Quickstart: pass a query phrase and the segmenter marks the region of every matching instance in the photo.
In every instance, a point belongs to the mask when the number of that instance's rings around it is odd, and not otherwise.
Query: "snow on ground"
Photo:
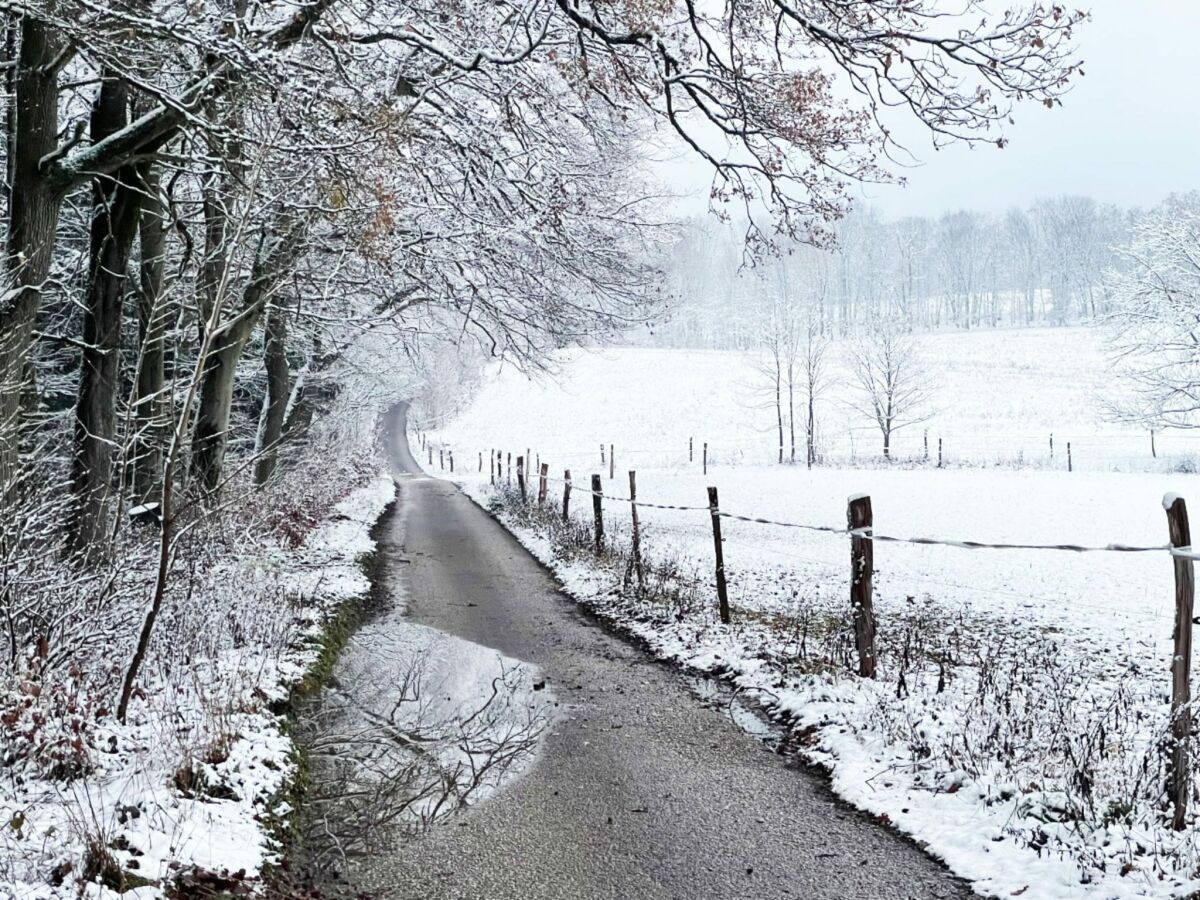
[[[362,597],[369,587],[360,559],[374,548],[370,529],[394,496],[394,482],[383,472],[347,494],[297,548],[227,562],[220,574],[225,584],[237,585],[250,596],[265,582],[282,584],[294,615],[275,613],[276,627],[284,631],[277,646],[250,642],[238,649],[226,647],[211,660],[198,659],[184,681],[167,682],[168,673],[151,673],[131,709],[128,724],[120,725],[106,712],[90,710],[100,723],[85,735],[81,749],[91,768],[78,778],[38,779],[13,767],[0,787],[0,892],[0,897],[61,898],[79,896],[78,878],[88,877],[84,895],[97,899],[137,896],[141,900],[163,896],[164,883],[195,869],[211,890],[236,890],[278,860],[279,846],[270,826],[291,812],[284,794],[295,770],[294,745],[272,703],[283,700],[316,661],[317,647],[310,641],[342,604]],[[87,860],[98,848],[118,867],[109,873],[87,870]]]
[[[1118,466],[1152,471],[1066,471],[990,465],[938,469],[932,465],[815,468],[751,464],[752,454],[731,457],[716,449],[743,439],[763,414],[740,401],[737,359],[710,352],[620,350],[571,356],[564,364],[562,387],[505,372],[490,380],[461,416],[427,439],[454,450],[460,482],[552,567],[574,595],[644,636],[658,654],[729,678],[794,727],[812,757],[829,766],[838,793],[915,836],[983,893],[1035,897],[1127,898],[1187,895],[1199,888],[1197,831],[1169,832],[1162,807],[1173,614],[1173,562],[1164,550],[1142,553],[990,550],[875,542],[876,601],[881,637],[879,682],[863,683],[848,672],[849,546],[845,535],[722,519],[734,625],[715,623],[711,524],[707,511],[639,508],[648,558],[673,561],[696,578],[699,606],[655,607],[614,589],[622,573],[563,548],[545,524],[495,504],[487,459],[478,474],[478,452],[493,448],[540,457],[558,479],[569,466],[580,488],[599,467],[599,442],[617,444],[616,480],[603,471],[607,529],[628,540],[627,468],[637,468],[639,500],[703,508],[708,484],[718,485],[723,511],[793,523],[844,528],[848,495],[871,494],[877,534],[991,542],[1164,545],[1167,531],[1160,498],[1167,492],[1200,497],[1198,476],[1154,471],[1159,462],[1132,452],[1143,436],[1131,433]],[[1099,381],[1089,332],[1063,329],[938,337],[947,348],[945,381],[968,408],[943,408],[946,432],[1008,435],[1055,429],[1058,436],[1113,429],[1084,412],[1095,406],[1084,392]],[[705,421],[726,423],[709,431],[715,458],[706,477],[687,457],[687,438]],[[576,491],[572,504],[581,523],[590,516],[590,496]],[[552,481],[548,496],[560,503],[562,482]]]

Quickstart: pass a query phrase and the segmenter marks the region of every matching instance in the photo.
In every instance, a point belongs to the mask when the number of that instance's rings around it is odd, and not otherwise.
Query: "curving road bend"
[[[391,517],[381,548],[406,564],[386,568],[401,577],[413,620],[539,665],[560,702],[559,714],[533,767],[486,802],[347,874],[359,889],[380,897],[488,900],[590,900],[594,898],[705,900],[737,898],[957,898],[972,896],[967,887],[914,845],[838,802],[820,777],[777,756],[730,721],[728,714],[700,703],[685,677],[597,624],[557,589],[552,577],[502,527],[449,483],[423,475],[406,442],[406,406],[402,403],[391,412],[389,442],[404,515]]]

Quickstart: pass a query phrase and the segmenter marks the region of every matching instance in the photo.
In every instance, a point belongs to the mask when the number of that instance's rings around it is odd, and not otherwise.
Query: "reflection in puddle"
[[[348,642],[326,690],[305,716],[302,741],[308,753],[311,781],[306,797],[303,841],[307,864],[316,873],[340,870],[348,857],[375,853],[488,795],[529,765],[552,715],[554,700],[536,667],[477,644],[413,623],[394,611],[366,625]]]

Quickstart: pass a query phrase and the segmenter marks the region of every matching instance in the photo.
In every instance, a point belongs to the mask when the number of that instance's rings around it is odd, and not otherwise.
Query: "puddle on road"
[[[555,701],[536,667],[405,618],[396,578],[388,578],[392,602],[354,634],[342,652],[329,683],[303,713],[300,739],[309,763],[309,782],[302,816],[299,858],[304,868],[319,882],[344,869],[351,858],[374,854],[483,799],[531,765],[551,719]]]

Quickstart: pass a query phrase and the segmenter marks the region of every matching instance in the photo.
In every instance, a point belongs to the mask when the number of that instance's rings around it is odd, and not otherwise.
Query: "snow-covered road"
[[[402,420],[392,426],[401,508],[382,537],[383,552],[398,555],[412,619],[537,666],[559,705],[537,762],[492,800],[348,872],[358,888],[395,897],[582,898],[748,897],[966,897],[966,887],[910,843],[833,798],[822,778],[776,755],[732,722],[726,712],[700,700],[685,676],[655,661],[642,649],[606,630],[560,592],[547,572],[505,530],[451,484],[422,476],[407,448]]]

